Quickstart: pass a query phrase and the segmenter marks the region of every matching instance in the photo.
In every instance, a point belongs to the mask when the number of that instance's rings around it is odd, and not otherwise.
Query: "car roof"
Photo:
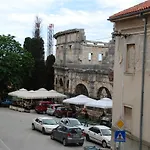
[[[39,117],[37,118],[41,120],[46,119],[55,119],[51,117]]]
[[[72,126],[68,126],[64,124],[59,125],[62,126],[63,126],[69,129],[82,129],[80,127]]]
[[[100,129],[111,129],[109,127],[102,125],[96,125],[92,127],[96,127]]]
[[[75,118],[69,118],[65,117],[61,119],[68,120],[79,120]]]

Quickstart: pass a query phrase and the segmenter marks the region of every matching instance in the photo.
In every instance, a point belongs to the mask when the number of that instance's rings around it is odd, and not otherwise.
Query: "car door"
[[[101,143],[101,132],[99,128],[95,127],[94,128],[94,138],[96,139],[94,139],[96,142]]]
[[[57,126],[57,129],[54,134],[55,138],[60,141],[62,141],[62,137],[64,136],[63,133],[64,135],[63,130],[63,126],[59,126],[58,128]]]
[[[37,117],[34,122],[34,125],[36,129],[38,129],[38,125],[39,119]]]
[[[38,127],[41,132],[42,130],[42,129],[43,125],[42,127],[43,123],[42,120],[39,120],[39,122]]]
[[[97,141],[97,128],[95,127],[91,127],[90,129],[89,127],[88,134],[91,140],[98,142]]]
[[[88,134],[91,140],[93,140],[94,136],[94,127],[90,127],[87,134]]]
[[[37,129],[41,131],[41,124],[42,122],[39,118],[37,124]]]

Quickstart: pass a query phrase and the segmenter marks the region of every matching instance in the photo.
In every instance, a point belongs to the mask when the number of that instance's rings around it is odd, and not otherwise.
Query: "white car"
[[[111,132],[110,128],[102,125],[94,125],[96,126],[91,126],[84,129],[84,131],[86,135],[86,140],[88,141],[92,141],[102,144],[103,149],[104,148],[109,147],[111,146],[110,141],[111,143]]]
[[[36,130],[35,129],[40,131],[44,134],[49,133],[50,134],[53,129],[58,127],[59,125],[57,121],[53,118],[47,117],[37,117],[39,118],[35,118],[32,123],[32,130]]]

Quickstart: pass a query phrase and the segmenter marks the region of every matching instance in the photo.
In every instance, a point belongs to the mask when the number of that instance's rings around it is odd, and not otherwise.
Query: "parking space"
[[[56,141],[51,140],[50,137],[51,136],[41,134],[40,132],[35,131],[31,130],[31,125],[32,119],[33,119],[39,116],[44,116],[34,113],[23,113],[15,111],[5,108],[0,108],[0,150],[42,150],[50,150],[48,149],[55,150],[65,150],[72,150],[70,149],[79,150],[83,150],[83,147],[77,146],[71,146],[65,147],[60,143]],[[84,145],[82,146],[92,145],[96,145],[96,144],[88,142],[85,141]],[[97,145],[98,147],[100,146],[98,145]]]

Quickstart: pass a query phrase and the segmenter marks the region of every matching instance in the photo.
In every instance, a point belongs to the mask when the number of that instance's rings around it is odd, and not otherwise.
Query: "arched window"
[[[61,77],[59,81],[61,87],[62,85],[63,87],[63,81]]]

